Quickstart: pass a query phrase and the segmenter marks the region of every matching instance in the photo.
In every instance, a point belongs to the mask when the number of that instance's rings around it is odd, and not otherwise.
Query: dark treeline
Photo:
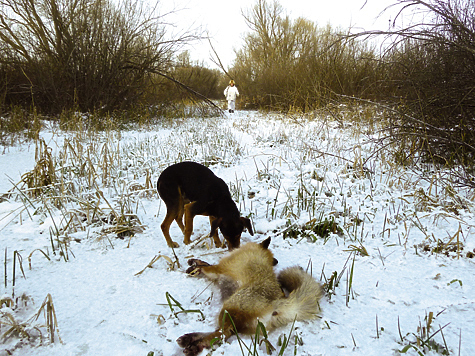
[[[461,163],[471,171],[475,156],[475,3],[471,0],[399,0],[398,4],[403,6],[404,11],[411,11],[417,7],[425,14],[424,23],[378,34],[396,38],[382,58],[385,66],[385,74],[382,93],[392,93],[393,102],[397,101],[404,113],[399,120],[394,122],[394,126],[401,135],[394,137],[401,144],[426,154],[428,159],[444,164]]]
[[[376,50],[364,42],[356,39],[343,39],[343,33],[328,26],[320,28],[314,23],[303,18],[292,20],[286,15],[278,2],[270,3],[264,0],[259,0],[257,4],[244,15],[251,31],[246,35],[244,46],[237,53],[235,64],[231,72],[236,77],[247,95],[247,100],[262,108],[285,110],[296,108],[306,111],[320,107],[339,94],[371,97],[375,93],[374,86],[381,76]]]
[[[464,115],[465,111],[474,109],[473,85],[475,77],[475,52],[474,3],[467,0],[448,1],[434,0],[427,2],[416,0],[395,0],[395,4],[406,6],[409,12],[411,6],[424,6],[434,22],[388,32],[365,33],[354,36],[329,26],[319,27],[314,23],[303,18],[291,19],[277,1],[258,0],[255,6],[244,14],[251,31],[246,35],[244,46],[238,50],[235,62],[231,72],[238,79],[248,96],[247,100],[252,101],[262,107],[285,110],[294,107],[304,110],[313,110],[342,95],[388,101],[409,102],[423,100],[426,112],[431,115],[450,114]],[[390,35],[392,43],[386,43],[385,51],[368,41],[369,35]]]
[[[175,79],[186,86],[186,88],[181,87],[181,90],[173,90],[174,83],[169,81],[163,84],[170,89],[167,91],[168,101],[172,101],[181,100],[189,98],[193,98],[193,93],[186,89],[189,88],[198,93],[210,99],[222,99],[223,97],[220,83],[223,76],[221,72],[217,69],[213,69],[207,68],[204,64],[192,60],[189,50],[180,53],[176,56],[175,63],[171,69],[170,67],[170,75]]]

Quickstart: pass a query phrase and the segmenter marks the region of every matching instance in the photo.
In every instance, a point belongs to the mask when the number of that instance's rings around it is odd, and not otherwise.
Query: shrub
[[[461,164],[470,170],[475,156],[475,2],[466,0],[432,0],[428,1],[412,0],[398,0],[395,4],[403,6],[402,14],[417,6],[424,15],[424,22],[416,23],[404,28],[399,28],[393,31],[379,33],[392,36],[393,42],[385,57],[387,68],[389,86],[400,109],[400,114],[393,123],[394,132],[401,134],[394,137],[397,141],[422,153],[423,160],[428,160],[446,165]]]
[[[256,5],[244,15],[251,32],[246,35],[243,48],[237,52],[235,64],[231,72],[243,88],[248,100],[259,106],[287,110],[291,108],[302,110],[310,110],[326,104],[338,94],[363,96],[369,95],[369,91],[378,74],[375,62],[377,55],[372,47],[356,39],[344,39],[341,31],[332,29],[329,25],[321,29],[312,22],[303,18],[291,19],[285,15],[282,6],[277,2],[269,3],[264,0],[259,0]]]
[[[66,109],[74,108],[83,112],[101,109],[105,111],[128,108],[144,101],[153,82],[153,74],[168,72],[171,67],[171,62],[177,46],[196,38],[185,33],[170,39],[160,16],[146,10],[140,0],[126,0],[118,3],[107,0],[42,0],[36,1],[4,0],[0,9],[0,61],[1,103],[7,107],[13,104],[27,107],[36,106],[42,113],[57,114]]]

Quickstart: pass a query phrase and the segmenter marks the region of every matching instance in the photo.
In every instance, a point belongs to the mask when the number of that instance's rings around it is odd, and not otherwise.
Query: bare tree
[[[375,55],[373,49],[357,39],[342,40],[340,33],[329,26],[322,28],[304,18],[290,19],[277,1],[269,2],[265,0],[259,0],[250,10],[244,13],[250,32],[245,36],[243,48],[237,52],[236,64],[230,73],[236,76],[241,84],[247,86],[245,91],[258,106],[284,110],[295,107],[301,110],[311,110],[323,105],[335,97],[335,93],[350,95],[366,95],[367,87],[375,73],[373,62]]]
[[[141,0],[125,0],[117,4],[108,0],[0,0],[0,38],[4,45],[0,49],[0,75],[8,83],[4,88],[5,103],[33,105],[48,113],[57,113],[66,108],[75,107],[85,112],[101,108],[107,110],[130,107],[140,103],[157,73],[166,75],[176,50],[198,36],[186,32],[173,36],[169,35],[164,18],[157,14],[157,9],[147,10]]]

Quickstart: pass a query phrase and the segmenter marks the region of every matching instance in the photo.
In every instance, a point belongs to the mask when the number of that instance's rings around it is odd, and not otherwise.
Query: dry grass
[[[34,168],[24,176],[3,199],[16,200],[23,204],[1,221],[3,225],[39,216],[41,221],[50,220],[51,251],[44,249],[32,251],[28,257],[29,265],[41,258],[68,261],[73,255],[69,245],[77,231],[88,231],[89,238],[113,244],[113,238],[137,238],[146,228],[141,219],[141,200],[157,198],[154,184],[157,176],[169,164],[188,159],[196,160],[208,165],[219,163],[223,166],[231,166],[244,157],[254,159],[255,175],[246,174],[230,182],[231,191],[242,212],[249,217],[283,222],[272,234],[310,240],[318,244],[342,244],[349,256],[343,267],[327,276],[322,272],[328,296],[337,298],[337,288],[343,289],[347,305],[356,295],[352,283],[357,274],[355,267],[359,260],[378,253],[384,266],[384,248],[376,252],[366,247],[370,239],[382,239],[389,245],[398,245],[405,249],[413,249],[415,244],[419,253],[449,254],[453,258],[469,257],[464,248],[467,237],[464,232],[475,227],[466,217],[465,211],[473,212],[473,192],[460,190],[455,184],[448,184],[444,171],[427,166],[422,177],[391,158],[397,147],[391,144],[380,146],[386,114],[373,106],[367,107],[359,103],[355,106],[332,107],[311,115],[236,117],[231,128],[225,119],[194,119],[166,125],[167,135],[140,132],[126,136],[119,131],[88,131],[68,132],[57,150],[39,138],[36,143],[36,162]],[[39,328],[47,328],[49,343],[57,338],[57,322],[52,301],[48,296],[34,317],[43,317],[45,321]],[[4,324],[8,326],[8,337],[24,338],[35,330],[12,313],[4,316]],[[424,227],[444,221],[457,221],[459,228],[449,232],[444,239],[436,240]],[[180,267],[178,259],[161,254],[154,257],[138,274],[156,266],[157,261],[164,261],[169,271]],[[236,137],[247,135],[259,145],[259,150],[251,151]],[[0,305],[11,306],[16,298],[3,298]],[[387,193],[394,190],[403,192],[397,197]],[[382,206],[370,204],[376,197]],[[345,143],[355,139],[355,144],[350,147]],[[381,201],[380,195],[388,196],[387,201]],[[372,227],[382,225],[381,232]],[[272,155],[264,150],[271,146]],[[406,337],[406,345],[414,342]]]
[[[29,310],[28,304],[31,300],[28,296],[24,295],[14,300],[8,299],[8,308],[0,309],[0,338],[4,341],[11,339],[18,339],[18,343],[10,347],[10,349],[6,350],[8,354],[12,354],[18,347],[19,350],[24,342],[37,346],[54,343],[56,340],[62,343],[59,333],[55,309],[51,295],[49,293],[40,307],[34,315],[30,318],[25,320],[23,314]],[[44,340],[43,334],[45,330],[48,335],[48,339]]]

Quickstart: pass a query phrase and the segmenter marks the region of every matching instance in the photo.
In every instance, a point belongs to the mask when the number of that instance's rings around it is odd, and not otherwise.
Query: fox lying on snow
[[[193,275],[203,275],[212,281],[220,288],[223,302],[223,306],[218,318],[219,328],[212,332],[198,332],[185,334],[177,339],[178,345],[183,348],[186,355],[196,355],[206,348],[210,348],[213,340],[223,338],[227,339],[235,333],[254,334],[257,326],[258,320],[264,324],[267,332],[297,320],[306,320],[316,318],[320,312],[319,301],[322,295],[322,287],[311,276],[299,267],[292,267],[285,269],[276,275],[273,270],[273,266],[277,263],[268,247],[270,243],[270,237],[260,244],[254,243],[248,243],[221,259],[217,265],[210,265],[202,260],[192,259],[188,261],[190,267],[186,272]],[[287,291],[287,297],[283,290]]]

